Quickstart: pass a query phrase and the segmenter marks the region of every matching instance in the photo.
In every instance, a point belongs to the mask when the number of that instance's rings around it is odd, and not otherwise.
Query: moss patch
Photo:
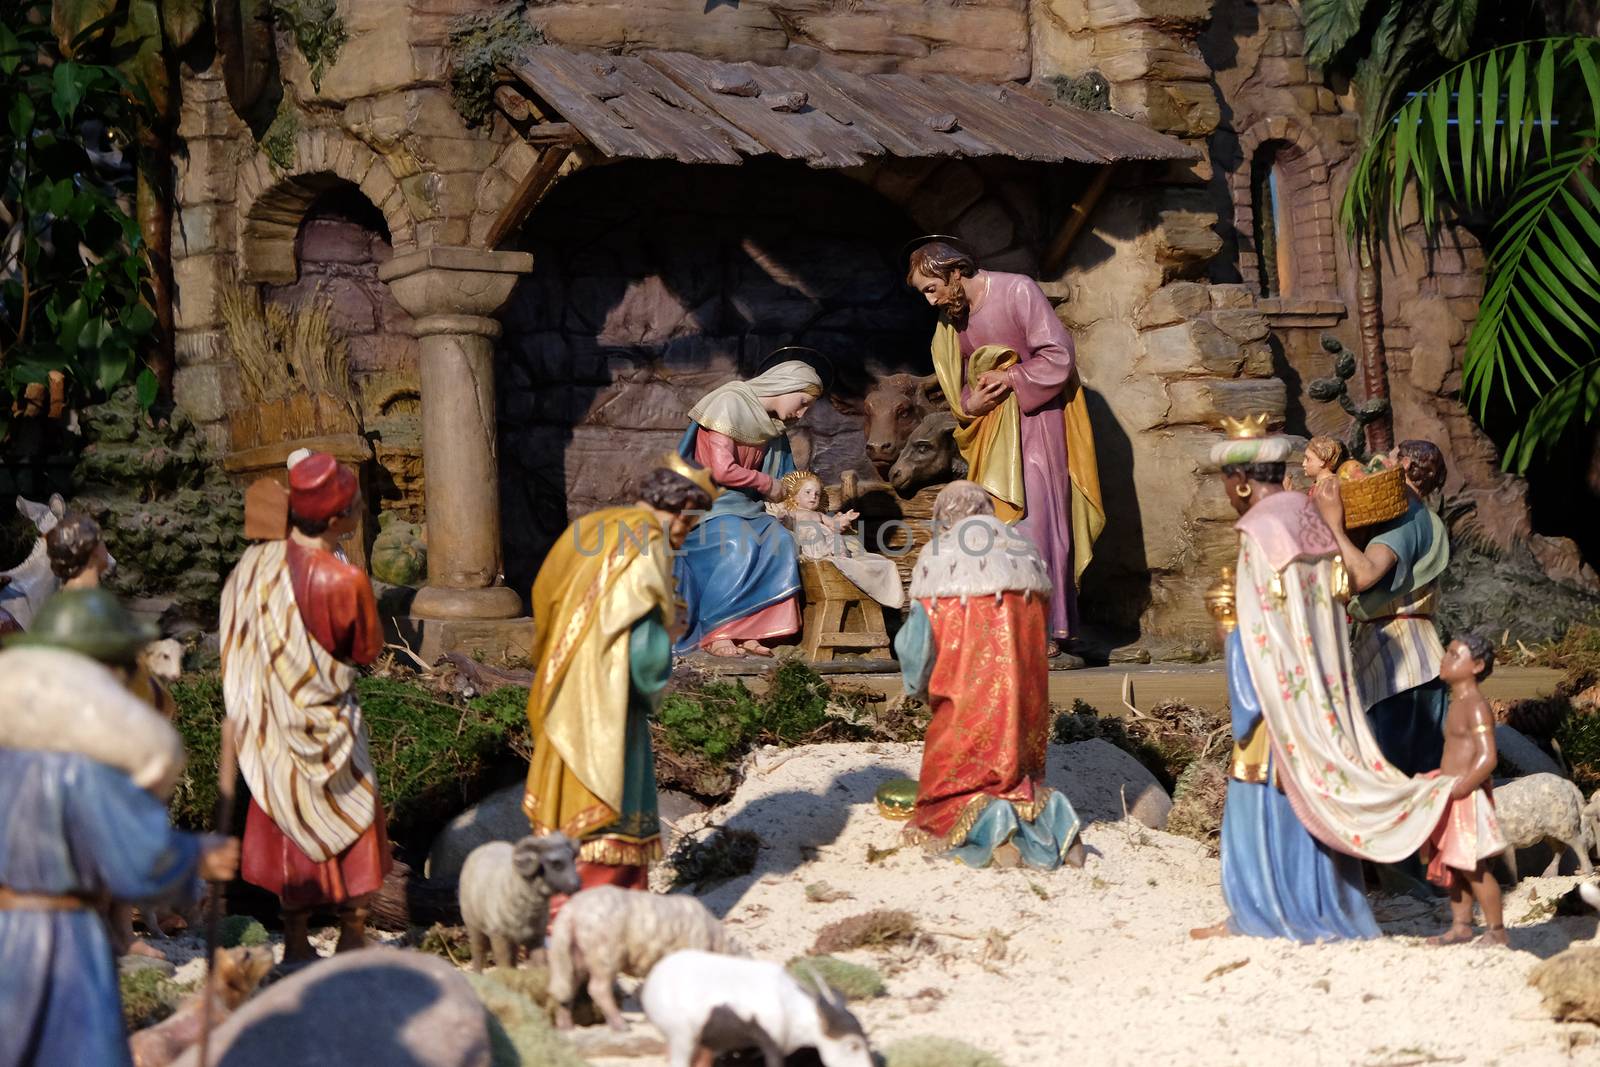
[[[191,990],[191,986],[179,984],[153,968],[143,968],[119,975],[119,986],[123,1017],[126,1029],[130,1032],[156,1024],[172,1015],[183,997]]]
[[[883,1050],[884,1067],[1004,1067],[1001,1061],[992,1055],[963,1042],[940,1037],[922,1036],[899,1041]]]
[[[875,998],[885,994],[886,984],[881,974],[874,968],[839,959],[833,956],[795,957],[787,966],[789,972],[804,984],[809,984],[813,973],[850,1001]]]
[[[336,62],[339,54],[349,37],[344,21],[338,12],[336,0],[272,0],[273,16],[292,36],[298,50],[309,66],[313,88],[319,91],[326,69]]]
[[[584,1067],[585,1062],[569,1042],[554,1029],[546,1008],[524,988],[528,971],[503,972],[497,969],[486,974],[465,974],[466,978],[484,1004],[490,1020],[491,1060],[494,1067]]]
[[[241,915],[231,915],[223,918],[219,927],[219,944],[224,948],[265,946],[269,943],[269,936],[263,925],[255,919]]]
[[[287,96],[280,101],[278,109],[271,122],[258,140],[258,146],[274,167],[281,171],[288,171],[293,167],[296,157],[295,142],[299,132],[299,117],[294,105]]]
[[[526,0],[515,0],[489,11],[459,17],[451,22],[449,32],[451,90],[458,111],[472,126],[483,122],[493,108],[493,91],[500,71],[516,58],[524,47],[545,43],[545,36],[526,20]]]
[[[85,444],[74,472],[74,481],[82,487],[74,506],[95,518],[118,565],[107,585],[122,596],[173,598],[181,615],[214,622],[222,583],[243,550],[243,497],[224,475],[219,456],[212,452],[192,422],[180,411],[153,423],[139,407],[136,390],[130,385],[82,414]]]
[[[355,686],[370,737],[369,745],[387,815],[389,836],[397,842],[425,845],[449,819],[499,785],[498,772],[509,755],[528,753],[525,692],[504,689],[463,702],[453,702],[421,684],[398,678],[362,677]],[[172,688],[178,707],[176,722],[189,754],[189,764],[175,791],[172,806],[174,823],[188,829],[210,829],[213,817],[223,703],[220,679],[214,674],[188,676]]]

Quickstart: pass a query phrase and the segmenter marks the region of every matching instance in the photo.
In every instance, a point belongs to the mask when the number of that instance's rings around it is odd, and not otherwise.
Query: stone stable
[[[550,43],[589,53],[683,52],[701,58],[787,68],[941,75],[1047,99],[1064,80],[1102,78],[1112,109],[1197,149],[1198,159],[1122,164],[1101,183],[1089,166],[946,158],[884,158],[833,173],[763,158],[728,167],[606,159],[537,93],[505,80],[483,125],[467,125],[449,95],[452,18],[492,10],[489,0],[339,0],[350,40],[317,87],[288,37],[278,39],[293,131],[272,161],[226,106],[218,69],[184,73],[179,223],[179,399],[220,443],[237,383],[219,332],[212,280],[231,273],[286,301],[327,294],[349,334],[380,506],[426,522],[447,546],[432,552],[423,609],[458,617],[515,614],[549,540],[578,512],[629,498],[643,462],[677,442],[692,402],[784,342],[814,344],[841,367],[841,395],[809,416],[798,446],[824,473],[868,472],[854,402],[873,373],[925,369],[930,316],[900,284],[899,243],[917,232],[953,232],[971,242],[989,267],[1036,275],[1074,333],[1098,443],[1110,528],[1085,579],[1084,614],[1099,624],[1189,644],[1211,640],[1199,594],[1232,551],[1231,514],[1201,462],[1218,416],[1267,409],[1299,433],[1342,429],[1343,413],[1308,401],[1306,383],[1330,371],[1320,335],[1329,330],[1354,349],[1355,273],[1332,210],[1351,163],[1357,128],[1353,107],[1304,62],[1299,10],[1288,0],[762,0],[707,5],[700,0],[531,4],[525,17]],[[1482,255],[1467,239],[1431,262],[1415,254],[1386,282],[1384,310],[1399,434],[1439,438],[1452,464],[1452,486],[1491,506],[1502,542],[1531,537],[1519,483],[1496,474],[1493,450],[1456,401],[1462,341],[1478,295]],[[1292,195],[1277,288],[1264,284],[1258,168],[1276,166]],[[1537,542],[1554,565],[1584,575],[1563,544]],[[924,99],[928,132],[955,128]]]

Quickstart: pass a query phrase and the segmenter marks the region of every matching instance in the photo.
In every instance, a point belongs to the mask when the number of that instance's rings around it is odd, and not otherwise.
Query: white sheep
[[[621,974],[644,978],[665,955],[686,948],[718,953],[738,952],[721,923],[694,896],[663,895],[604,886],[581,891],[562,906],[551,928],[548,949],[550,995],[557,1002],[556,1026],[564,1030],[572,1026],[571,1008],[586,971],[589,995],[614,1030],[626,1028],[612,991],[615,978]]]
[[[873,1057],[859,1021],[848,1011],[839,995],[813,974],[816,996],[809,992],[779,964],[688,950],[670,954],[653,968],[639,995],[646,1015],[667,1040],[669,1067],[707,1064],[718,1054],[746,1048],[759,1048],[767,1067],[783,1067],[787,1055],[804,1048],[814,1048],[825,1067],[873,1067]]]
[[[474,971],[480,971],[491,944],[497,966],[515,969],[517,946],[535,949],[542,945],[548,921],[551,895],[576,893],[581,884],[575,868],[576,847],[570,838],[558,833],[542,837],[525,837],[514,844],[498,840],[479,846],[468,855],[460,874],[458,892],[461,913],[468,932]]]
[[[1589,854],[1588,826],[1582,794],[1572,781],[1550,773],[1537,773],[1494,785],[1493,798],[1497,821],[1508,846],[1503,854],[1512,882],[1518,881],[1515,850],[1545,843],[1556,843],[1568,849],[1576,856],[1581,874],[1587,876],[1593,872]],[[1548,877],[1557,873],[1561,856],[1558,850],[1545,873]]]

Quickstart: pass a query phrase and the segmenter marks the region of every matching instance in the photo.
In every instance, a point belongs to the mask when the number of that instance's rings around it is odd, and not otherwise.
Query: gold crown
[[[721,491],[712,479],[709,470],[691,463],[676,452],[666,452],[658,465],[688,480],[706,492],[714,501]]]
[[[1229,439],[1255,439],[1264,438],[1267,434],[1269,415],[1265,411],[1239,419],[1223,416],[1221,420],[1223,430]]]

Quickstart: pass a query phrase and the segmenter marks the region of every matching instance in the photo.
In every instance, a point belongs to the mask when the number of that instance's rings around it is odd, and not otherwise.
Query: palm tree
[[[1304,0],[1301,6],[1309,62],[1325,67],[1336,65],[1350,69],[1360,108],[1363,158],[1371,153],[1388,128],[1384,122],[1407,83],[1439,57],[1454,59],[1464,54],[1476,22],[1479,0]],[[1382,333],[1379,252],[1385,235],[1376,216],[1350,231],[1358,262],[1357,301],[1362,350],[1362,380],[1367,405],[1382,405],[1383,415],[1367,425],[1367,446],[1374,451],[1387,450],[1393,444],[1393,426],[1387,409],[1389,393],[1386,353]]]
[[[1592,422],[1600,411],[1600,270],[1600,188],[1594,179],[1600,148],[1600,39],[1590,36],[1562,36],[1506,44],[1467,59],[1439,76],[1398,107],[1360,158],[1340,211],[1351,234],[1379,232],[1396,218],[1403,193],[1413,187],[1430,233],[1462,211],[1493,220],[1484,299],[1468,339],[1463,367],[1463,391],[1481,423],[1489,417],[1491,398],[1504,398],[1517,422],[1503,459],[1507,469],[1520,473],[1575,426]]]

